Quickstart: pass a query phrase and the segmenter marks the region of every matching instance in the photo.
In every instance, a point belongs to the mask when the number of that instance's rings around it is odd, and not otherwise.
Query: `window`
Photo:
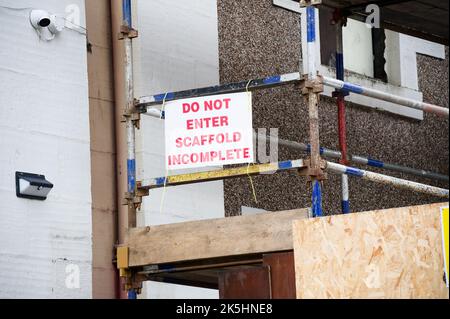
[[[423,96],[418,86],[417,52],[445,60],[445,46],[410,36],[388,30],[378,29],[369,29],[362,23],[348,18],[348,25],[343,29],[344,55],[345,69],[351,72],[346,76],[346,81],[423,102]],[[336,50],[336,44],[335,27],[330,24],[332,11],[323,9],[318,11],[316,18],[318,20],[316,33],[319,39],[316,59],[319,72],[324,76],[335,77],[335,61],[334,54]],[[423,120],[423,112],[418,110],[387,102],[377,100],[359,95],[351,94],[347,99],[351,102],[368,107],[382,109],[388,112],[419,120]],[[273,0],[274,5],[306,16],[306,10],[299,7],[298,1],[290,0]],[[302,38],[302,51],[306,53],[306,19],[301,18]],[[331,96],[332,90],[325,87],[324,95]],[[306,61],[303,61],[303,67],[306,71]]]
[[[383,29],[370,29],[366,27],[364,23],[352,19],[348,19],[347,26],[343,28],[343,39],[344,63],[347,70],[372,78],[378,79],[387,82],[387,76],[385,70],[385,34]],[[321,54],[321,60],[323,65],[335,67],[336,37],[336,28],[330,23],[332,20],[332,10],[322,9],[319,12]]]

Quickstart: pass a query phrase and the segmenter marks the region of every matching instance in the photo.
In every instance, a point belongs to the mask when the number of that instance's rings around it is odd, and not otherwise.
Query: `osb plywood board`
[[[342,215],[294,222],[294,240],[297,298],[301,299],[316,298],[355,298],[359,299],[372,298],[448,298],[449,294],[443,279],[444,269],[440,213],[440,208],[449,204],[447,203],[394,209],[347,215]]]

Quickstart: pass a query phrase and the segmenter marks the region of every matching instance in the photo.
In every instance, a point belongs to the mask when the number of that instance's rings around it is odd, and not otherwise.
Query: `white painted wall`
[[[0,33],[0,241],[0,298],[92,298],[92,250],[89,116],[86,46],[86,37],[71,30],[66,30],[51,42],[40,41],[35,31],[29,23],[29,8],[37,6],[53,13],[64,13],[66,5],[77,4],[82,12],[81,22],[84,26],[84,0],[0,0],[0,19],[2,26]],[[43,174],[55,185],[46,202],[33,201],[17,198],[15,192],[15,171]],[[70,289],[66,287],[66,265],[75,264],[80,268],[80,289]],[[14,10],[6,7],[23,9]]]
[[[260,209],[252,207],[245,206],[241,206],[241,213],[243,216],[250,215],[255,215],[263,213],[267,213],[269,211],[262,209]]]
[[[135,70],[136,96],[146,95],[194,88],[219,84],[218,32],[217,5],[216,0],[192,0],[188,1],[168,0],[138,0],[134,11],[135,25],[140,35],[135,44],[134,50]],[[224,217],[223,181],[187,186],[151,191],[150,196],[144,200],[143,209],[138,218],[139,226],[165,224],[188,221]],[[138,179],[166,176],[164,161],[164,121],[144,116],[137,139],[137,155]],[[164,284],[147,283],[143,297],[154,299],[161,298],[218,298],[218,292],[204,289],[195,289]]]
[[[386,65],[386,71],[390,83],[399,86],[419,91],[419,89],[417,58],[418,53],[441,59],[445,59],[445,47],[442,45],[407,35],[387,30],[386,31],[386,49],[385,53]]]
[[[345,69],[349,70],[368,77],[374,77],[373,49],[372,38],[372,30],[366,27],[365,23],[351,19],[348,19],[347,26],[343,30],[343,48]]]

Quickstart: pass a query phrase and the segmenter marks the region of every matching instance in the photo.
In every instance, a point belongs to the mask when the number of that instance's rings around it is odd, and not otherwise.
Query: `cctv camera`
[[[47,12],[43,10],[32,10],[30,14],[30,21],[34,28],[38,29],[39,28],[44,28],[48,27],[51,23],[51,18],[48,12]]]

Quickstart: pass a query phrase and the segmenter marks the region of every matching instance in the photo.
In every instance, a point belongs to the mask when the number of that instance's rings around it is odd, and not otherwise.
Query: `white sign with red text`
[[[250,92],[238,93],[180,100],[166,103],[165,110],[165,131],[166,165],[167,170],[174,170],[245,163],[252,163],[254,159],[252,119],[252,96]]]

